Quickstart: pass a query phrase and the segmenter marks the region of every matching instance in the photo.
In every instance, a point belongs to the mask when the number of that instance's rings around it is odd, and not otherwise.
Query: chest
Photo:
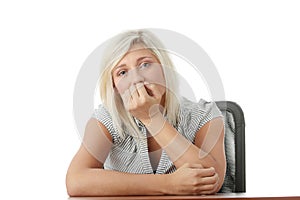
[[[147,141],[148,145],[148,153],[150,162],[153,170],[156,171],[157,167],[158,167],[162,152],[162,150],[158,143],[156,141],[153,137],[148,137]]]
[[[161,150],[161,148],[159,144],[157,142],[153,137],[148,137],[147,140],[148,152],[152,152],[156,151]]]
[[[117,145],[113,146],[104,164],[104,169],[116,170],[129,173],[139,173],[148,174],[153,172],[158,174],[173,173],[176,169],[172,162],[167,155],[166,152],[161,149],[159,145],[155,140],[155,139],[148,136],[147,139],[143,139],[139,141],[135,141],[134,138],[129,137]]]

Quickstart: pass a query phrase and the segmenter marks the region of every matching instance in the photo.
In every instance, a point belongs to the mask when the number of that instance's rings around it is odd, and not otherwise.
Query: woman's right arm
[[[67,172],[66,181],[66,185],[69,196],[97,196],[120,195],[151,194],[164,194],[163,188],[166,181],[164,180],[165,176],[160,175],[146,174],[141,175],[139,174],[132,174],[109,170],[103,170],[103,164],[111,148],[112,142],[111,136],[105,126],[94,118],[91,118],[86,125],[85,134],[81,145],[78,151],[72,160]]]
[[[215,172],[214,169],[201,169],[201,166],[196,165],[186,164],[181,167],[175,172],[171,174],[133,174],[103,169],[103,164],[111,148],[112,140],[111,136],[105,126],[95,119],[91,118],[87,124],[83,141],[78,151],[71,162],[66,177],[66,185],[69,196],[105,196],[128,195],[151,195],[174,194],[209,194],[216,186],[218,177],[214,176]]]
[[[124,195],[155,194],[159,195],[164,193],[162,189],[167,181],[162,180],[166,177],[160,175],[150,175],[146,174],[142,175],[136,174],[132,174],[109,170],[102,169],[102,163],[100,163],[91,155],[86,151],[84,146],[81,146],[80,149],[72,161],[68,171],[66,181],[67,189],[69,196],[109,196]]]

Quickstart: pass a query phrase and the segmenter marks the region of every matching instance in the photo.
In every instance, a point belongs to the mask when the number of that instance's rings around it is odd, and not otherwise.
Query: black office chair
[[[235,193],[246,192],[245,177],[245,123],[243,111],[239,105],[233,102],[229,101],[217,101],[216,103],[218,107],[221,111],[224,117],[225,125],[225,150],[227,165],[226,173],[224,182],[222,187],[219,193],[227,193],[231,192]]]

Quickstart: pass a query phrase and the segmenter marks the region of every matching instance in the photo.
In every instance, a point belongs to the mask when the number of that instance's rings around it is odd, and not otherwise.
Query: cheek
[[[145,76],[145,80],[150,83],[152,83],[165,87],[165,80],[163,72],[160,66],[156,66],[158,67],[153,67],[151,71],[146,75],[148,76]]]
[[[130,81],[124,78],[122,79],[121,79],[114,81],[115,85],[115,89],[116,89],[118,93],[123,94],[130,86]]]

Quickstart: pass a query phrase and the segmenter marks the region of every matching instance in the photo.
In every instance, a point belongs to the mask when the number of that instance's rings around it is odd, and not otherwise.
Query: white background
[[[72,111],[74,85],[79,71],[84,61],[95,48],[112,36],[122,31],[135,28],[163,28],[181,33],[198,43],[208,54],[215,64],[223,81],[227,100],[237,101],[244,110],[246,123],[247,192],[262,194],[278,193],[283,194],[299,194],[300,165],[299,158],[300,147],[299,142],[299,98],[300,38],[300,7],[298,1],[179,1],[181,2],[156,0],[142,1],[130,1],[67,1],[9,1],[0,3],[0,93],[0,131],[1,135],[0,146],[0,167],[1,199],[28,199],[67,199],[64,180],[67,168],[80,143],[75,127]]]

